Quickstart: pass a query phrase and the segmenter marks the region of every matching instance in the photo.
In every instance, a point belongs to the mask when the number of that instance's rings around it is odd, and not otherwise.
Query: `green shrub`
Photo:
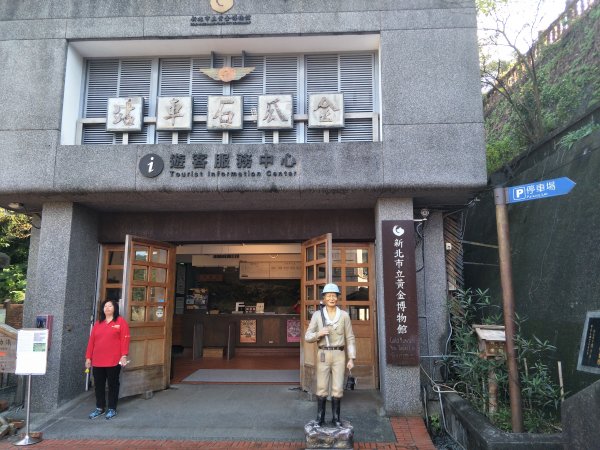
[[[502,324],[502,317],[498,306],[492,304],[487,291],[466,289],[458,291],[449,301],[452,330],[452,350],[446,360],[450,381],[456,391],[466,399],[478,410],[489,417],[492,422],[499,428],[506,431],[511,431],[510,405],[507,366],[504,358],[484,359],[479,354],[477,338],[473,328],[473,324]],[[545,361],[549,353],[555,351],[555,347],[535,337],[526,340],[518,331],[515,341],[521,388],[523,416],[525,430],[532,433],[555,432],[559,421],[560,390],[553,380]],[[488,381],[491,370],[495,375],[498,386],[497,400],[498,406],[495,414],[489,414],[489,402]],[[525,318],[517,318],[517,331]]]

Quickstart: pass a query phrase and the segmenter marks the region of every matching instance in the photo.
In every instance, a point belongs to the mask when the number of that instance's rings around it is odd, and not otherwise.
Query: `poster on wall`
[[[382,222],[382,244],[384,289],[385,333],[386,362],[390,365],[401,366],[419,366],[418,311],[418,305],[416,291],[416,275],[414,225],[413,220],[387,220]]]
[[[286,334],[287,336],[287,342],[290,343],[300,342],[301,330],[300,324],[300,320],[296,319],[288,319],[286,328],[287,330]]]
[[[256,333],[256,320],[240,320],[240,343],[256,343],[257,336]]]

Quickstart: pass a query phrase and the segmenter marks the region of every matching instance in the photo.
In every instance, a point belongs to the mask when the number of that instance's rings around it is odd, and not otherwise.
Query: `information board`
[[[582,371],[600,374],[600,311],[587,312],[582,335],[579,355],[578,360],[577,370]]]
[[[18,331],[17,342],[16,368],[15,373],[21,375],[44,375],[46,372],[47,364],[48,338],[49,334],[47,329],[22,329]]]

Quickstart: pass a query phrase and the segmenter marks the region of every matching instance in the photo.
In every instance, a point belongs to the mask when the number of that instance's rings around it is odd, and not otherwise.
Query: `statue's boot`
[[[317,417],[317,421],[319,426],[323,425],[325,421],[325,414],[327,397],[325,396],[322,397],[318,396],[317,397],[318,410]]]
[[[337,427],[341,427],[342,425],[340,418],[340,410],[341,398],[332,397],[332,424]]]

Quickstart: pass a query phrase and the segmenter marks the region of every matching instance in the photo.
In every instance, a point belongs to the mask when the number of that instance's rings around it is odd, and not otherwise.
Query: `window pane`
[[[315,293],[314,286],[310,285],[308,286],[306,286],[306,300],[315,300]]]
[[[346,301],[369,301],[369,287],[360,286],[362,287],[354,286],[346,286]]]
[[[144,246],[134,246],[134,254],[135,252],[134,260],[139,261],[148,261],[148,247]]]
[[[147,268],[143,266],[133,266],[133,280],[136,281],[147,281]]]
[[[109,283],[115,283],[122,284],[123,280],[123,271],[119,269],[110,269],[108,270],[107,271],[106,282]]]
[[[341,282],[342,280],[342,271],[341,267],[333,267],[332,272],[332,281],[335,282]]]
[[[348,311],[351,319],[354,320],[366,321],[370,320],[370,308],[367,306],[349,306]]]
[[[150,281],[160,283],[165,283],[166,281],[167,274],[167,270],[163,268],[151,268],[150,275]]]
[[[321,284],[317,285],[317,291],[319,296],[318,300],[322,299],[323,295],[322,292],[325,286],[325,284]]]
[[[326,278],[326,265],[324,264],[320,264],[318,265],[317,266],[317,279],[322,279]]]
[[[346,282],[361,282],[365,283],[368,282],[368,268],[346,268]]]
[[[317,245],[317,259],[322,259],[326,257],[326,244],[324,243],[322,243]]]
[[[124,251],[109,251],[108,254],[108,265],[123,265],[124,263]]]
[[[133,287],[132,290],[132,299],[133,301],[144,302],[146,299],[146,287],[141,287],[137,286],[139,287]]]
[[[332,249],[332,261],[335,262],[340,262],[341,260],[341,249],[337,249],[336,248]]]
[[[309,261],[313,261],[314,259],[314,247],[311,246],[306,248],[306,256],[305,260],[308,262]]]
[[[149,307],[148,310],[148,321],[152,321],[154,322],[159,321],[163,321],[164,319],[164,311],[165,311],[163,306],[159,306],[155,307]]]
[[[315,305],[307,305],[306,308],[306,312],[307,312],[306,316],[309,321],[312,315],[316,310],[317,309]]]
[[[346,256],[345,258],[347,263],[368,263],[368,249],[362,248],[352,248],[346,250]]]
[[[309,281],[314,280],[314,266],[310,265],[306,267],[306,281]]]
[[[133,322],[143,322],[144,320],[145,308],[144,306],[132,306],[131,309],[130,321]]]
[[[106,291],[105,300],[110,300],[117,301],[117,302],[122,298],[121,295],[122,289],[120,288],[107,288]]]
[[[154,248],[152,254],[152,262],[154,262],[162,264],[166,264],[167,262],[167,250],[163,249],[158,249]]]
[[[166,289],[162,287],[150,287],[150,297],[149,301],[154,303],[158,303],[165,302],[166,293]]]

